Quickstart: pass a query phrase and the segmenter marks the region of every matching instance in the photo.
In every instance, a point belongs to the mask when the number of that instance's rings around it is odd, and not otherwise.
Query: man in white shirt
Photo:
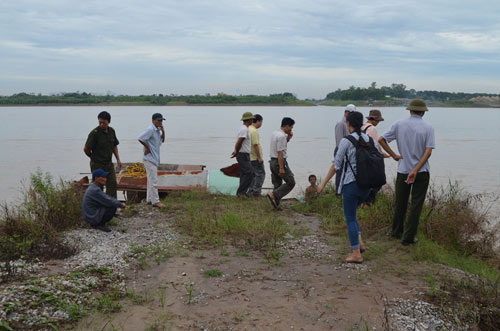
[[[423,116],[428,109],[424,100],[414,98],[406,109],[410,111],[411,117],[400,120],[391,125],[389,129],[380,136],[379,143],[382,147],[394,160],[398,161],[398,167],[395,188],[395,204],[392,231],[392,237],[396,239],[402,239],[402,244],[406,246],[417,243],[419,239],[415,237],[418,228],[420,216],[429,184],[430,178],[429,172],[430,168],[428,161],[435,146],[434,128],[423,120]],[[396,139],[399,154],[395,153],[387,144]],[[408,217],[405,221],[409,197],[411,197]]]
[[[154,206],[159,208],[166,207],[160,201],[157,187],[158,185],[158,168],[160,164],[160,147],[165,138],[165,132],[163,126],[163,121],[165,120],[159,112],[152,115],[152,124],[138,137],[139,143],[143,144],[143,163],[145,167],[147,175],[147,195],[146,200]]]
[[[253,123],[254,115],[250,112],[245,112],[242,116],[241,120],[243,123],[239,130],[237,137],[237,140],[235,144],[234,150],[231,155],[231,159],[232,158],[236,157],[240,168],[240,181],[239,186],[237,192],[237,196],[247,196],[247,192],[252,182],[254,175],[250,160],[251,142],[249,131],[248,127]]]
[[[287,144],[293,136],[292,130],[295,122],[292,118],[284,117],[282,120],[280,130],[274,131],[271,138],[270,151],[270,166],[272,181],[274,188],[272,192],[266,195],[275,209],[278,208],[281,199],[291,191],[295,185],[294,175],[290,169],[287,162]]]

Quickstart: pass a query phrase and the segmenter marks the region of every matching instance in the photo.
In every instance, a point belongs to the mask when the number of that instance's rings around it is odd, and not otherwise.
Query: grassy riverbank
[[[160,212],[144,204],[132,205],[124,211],[123,220],[113,220],[113,240],[108,242],[109,235],[89,229],[80,218],[81,192],[69,183],[57,182],[45,174],[33,174],[23,204],[5,208],[0,221],[1,292],[21,294],[25,292],[38,300],[2,305],[6,317],[44,306],[66,313],[70,320],[40,319],[30,329],[75,322],[85,316],[95,316],[95,308],[117,314],[103,326],[112,325],[121,318],[121,310],[127,324],[129,313],[146,305],[155,311],[169,307],[171,313],[158,317],[158,323],[184,325],[182,316],[186,314],[196,320],[202,315],[209,321],[215,316],[225,321],[223,311],[241,303],[215,301],[210,304],[214,311],[195,304],[207,300],[203,293],[220,290],[220,298],[249,289],[249,298],[255,296],[266,305],[265,312],[259,313],[246,306],[239,306],[230,320],[231,325],[251,326],[247,315],[262,316],[277,309],[272,305],[288,306],[291,293],[285,280],[292,278],[304,307],[309,305],[311,287],[318,290],[317,300],[334,300],[336,291],[322,287],[336,279],[339,288],[357,286],[353,283],[362,280],[359,293],[353,295],[353,307],[363,305],[373,282],[382,293],[394,293],[396,283],[406,284],[400,290],[406,291],[406,287],[419,286],[419,299],[431,302],[442,309],[444,315],[459,319],[458,325],[475,326],[485,331],[500,326],[500,284],[499,255],[493,249],[496,232],[485,230],[486,218],[477,204],[482,196],[466,194],[455,185],[430,191],[421,219],[418,244],[406,248],[388,237],[393,207],[393,192],[389,189],[380,194],[374,205],[360,207],[359,212],[360,225],[368,248],[361,269],[352,269],[339,263],[348,252],[348,243],[340,199],[330,192],[322,195],[309,204],[292,201],[283,203],[283,211],[273,211],[265,197],[245,199],[196,191],[173,193],[163,201],[168,206]],[[96,235],[95,244],[112,245],[123,252],[127,267],[121,259],[108,266],[92,266],[87,263],[102,262],[110,248],[105,245],[100,252],[95,246],[85,253],[69,245],[74,240],[64,240],[68,229],[80,236]],[[55,268],[56,275],[24,274],[16,269],[20,259],[47,262],[64,265],[63,271]],[[90,295],[76,305],[67,304],[73,290],[81,290],[57,286],[84,279]],[[138,289],[136,283],[146,282],[156,272],[164,276],[151,284],[153,293]],[[272,281],[273,295],[268,298],[262,281]],[[378,325],[375,318],[365,315],[363,325]],[[289,313],[293,315],[298,303],[292,300]],[[375,309],[374,303],[367,299],[367,312]],[[76,253],[69,265],[61,259]],[[347,320],[342,325],[352,326],[355,321]],[[16,321],[9,324],[20,326],[26,322]],[[114,287],[115,279],[120,279],[120,287]],[[307,319],[299,319],[295,323],[309,323]],[[76,262],[84,256],[87,264]],[[335,307],[327,315],[335,317]],[[377,306],[380,312],[390,308]],[[102,324],[93,326],[103,330]],[[101,318],[112,318],[107,313]],[[351,307],[345,301],[342,306]]]

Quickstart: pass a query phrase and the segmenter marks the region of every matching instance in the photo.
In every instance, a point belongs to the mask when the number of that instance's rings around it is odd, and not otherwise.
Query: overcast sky
[[[349,1],[339,0],[250,0],[187,0],[183,1],[157,0],[1,0],[0,5],[0,96],[21,92],[48,93],[78,91],[125,94],[199,94],[223,92],[230,94],[263,94],[291,92],[302,98],[323,98],[328,92],[353,85],[367,87],[374,81],[380,86],[403,82],[409,89],[500,93],[500,0],[422,0],[418,1],[368,0]]]

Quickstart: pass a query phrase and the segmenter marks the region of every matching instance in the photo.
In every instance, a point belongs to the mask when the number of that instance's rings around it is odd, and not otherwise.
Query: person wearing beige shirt
[[[367,122],[362,126],[361,130],[365,133],[372,138],[379,151],[385,158],[389,158],[390,156],[382,150],[381,146],[377,143],[379,138],[378,133],[376,127],[380,122],[384,120],[380,111],[381,110],[374,109],[369,111],[369,115],[365,118],[367,118]],[[376,196],[381,187],[375,188],[370,189],[370,192],[364,203],[371,204],[375,202]]]
[[[250,160],[254,173],[254,177],[250,186],[248,193],[248,195],[255,196],[257,197],[261,195],[262,186],[264,182],[265,176],[265,170],[263,162],[263,154],[262,145],[260,141],[259,130],[263,123],[263,118],[259,113],[254,115],[253,123],[249,127],[251,147],[250,154]]]

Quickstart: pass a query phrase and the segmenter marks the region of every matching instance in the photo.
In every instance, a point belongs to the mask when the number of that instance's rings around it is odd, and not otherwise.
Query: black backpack
[[[369,136],[369,141],[367,145],[362,144],[351,135],[345,137],[353,144],[356,149],[356,157],[357,173],[355,173],[347,157],[347,162],[355,176],[357,184],[361,188],[378,188],[386,184],[385,167],[383,155],[379,152],[375,146],[373,139]]]

